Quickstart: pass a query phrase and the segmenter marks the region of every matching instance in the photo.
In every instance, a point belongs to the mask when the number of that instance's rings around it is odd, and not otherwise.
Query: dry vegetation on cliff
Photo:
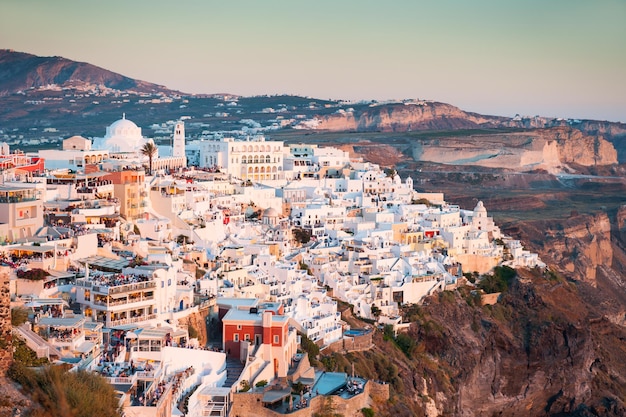
[[[546,416],[559,415],[582,416],[623,416],[626,412],[626,351],[624,345],[626,330],[604,318],[602,312],[585,300],[586,284],[567,280],[554,271],[521,271],[495,306],[480,306],[475,293],[470,286],[432,296],[421,306],[409,306],[403,313],[413,322],[407,333],[394,337],[388,332],[378,331],[375,337],[375,346],[371,351],[325,356],[321,361],[328,369],[350,372],[352,362],[358,375],[389,382],[393,388],[390,402],[374,405],[378,415],[399,416],[453,415],[458,416]]]

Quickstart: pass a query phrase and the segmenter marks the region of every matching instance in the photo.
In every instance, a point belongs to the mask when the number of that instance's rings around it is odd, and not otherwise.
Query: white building
[[[137,153],[148,140],[142,136],[141,129],[133,122],[125,118],[125,113],[123,117],[106,128],[105,136],[101,138],[94,138],[94,149],[108,150],[112,153]]]
[[[284,178],[283,169],[283,141],[268,141],[262,136],[256,136],[244,141],[236,140],[232,138],[223,138],[207,141],[202,140],[190,142],[185,151],[190,165],[208,168],[216,168],[236,178],[253,181],[276,180]]]
[[[93,149],[91,140],[85,138],[80,136],[73,136],[64,140],[62,150],[55,149],[39,150],[37,155],[44,160],[44,165],[47,170],[64,169],[70,169],[75,170],[82,169],[89,164],[99,164],[109,158],[109,150]]]

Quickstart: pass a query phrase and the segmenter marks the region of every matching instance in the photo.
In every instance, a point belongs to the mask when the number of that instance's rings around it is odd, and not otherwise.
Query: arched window
[[[256,154],[254,157],[254,162],[255,164],[259,162],[258,157]]]
[[[242,162],[240,163],[245,164],[247,163],[247,160],[245,154],[243,157],[242,155],[242,160],[241,160]]]
[[[270,155],[266,155],[265,160],[266,163],[270,163],[271,161]]]

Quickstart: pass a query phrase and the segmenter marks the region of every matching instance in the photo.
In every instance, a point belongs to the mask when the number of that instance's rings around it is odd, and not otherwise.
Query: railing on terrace
[[[162,372],[161,368],[149,371],[139,371],[135,373],[137,379],[146,380],[153,380],[158,379]]]
[[[78,339],[84,336],[82,335],[84,334],[79,333],[78,334],[67,337],[60,337],[52,335],[49,336],[48,339],[49,342],[63,343],[65,344],[69,343],[73,343]]]
[[[428,274],[430,275],[417,276],[413,276],[412,278],[412,282],[420,282],[435,281],[440,281],[444,279],[443,274]]]
[[[170,381],[166,386],[166,387],[162,394],[159,398],[156,404],[157,407],[160,407],[164,401],[169,395],[169,392],[172,391],[173,387],[173,383]]]
[[[99,293],[104,294],[117,294],[126,292],[152,288],[156,287],[156,281],[149,281],[111,286],[104,284],[96,283],[88,281],[84,279],[80,280],[81,279],[77,280],[77,285],[88,288],[90,288]]]
[[[112,327],[129,324],[132,324],[145,321],[154,319],[156,318],[156,314],[150,314],[148,315],[126,319],[114,320],[111,321],[109,326],[107,327]]]
[[[109,382],[111,384],[119,384],[134,385],[137,379],[136,374],[126,377],[105,377]]]
[[[162,346],[154,346],[150,345],[152,346],[133,346],[131,350],[134,352],[160,352],[162,348]]]
[[[154,300],[156,298],[153,296],[143,296],[145,297],[140,297],[136,299],[127,300],[125,299],[116,300],[112,300],[107,303],[107,301],[105,300],[94,300],[94,304],[104,306],[115,306],[129,304],[136,303],[144,301]]]
[[[35,197],[0,197],[0,203],[16,203],[25,202],[35,201],[39,200]]]

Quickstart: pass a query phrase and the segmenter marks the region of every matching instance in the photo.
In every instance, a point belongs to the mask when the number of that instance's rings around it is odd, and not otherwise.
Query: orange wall
[[[145,180],[145,172],[143,171],[125,170],[127,171],[117,171],[109,173],[106,177],[106,179],[111,180],[113,184],[138,183],[143,183]]]

